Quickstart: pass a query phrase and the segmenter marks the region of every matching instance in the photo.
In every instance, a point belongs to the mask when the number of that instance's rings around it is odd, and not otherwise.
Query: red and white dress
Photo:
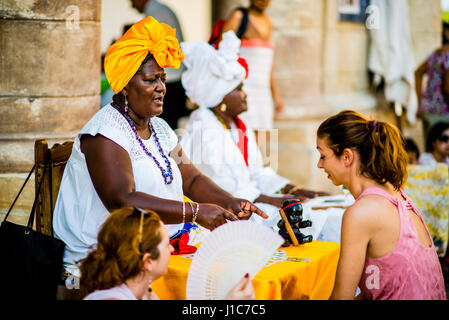
[[[240,56],[247,60],[249,68],[249,73],[248,77],[244,82],[243,90],[247,93],[247,97],[248,111],[239,115],[249,128],[256,129],[268,130],[273,128],[273,121],[274,105],[271,90],[271,74],[274,51],[274,46],[272,41],[265,41],[257,39],[241,39]]]

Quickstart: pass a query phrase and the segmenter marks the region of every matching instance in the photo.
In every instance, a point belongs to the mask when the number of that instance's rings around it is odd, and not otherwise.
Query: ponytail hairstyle
[[[332,149],[336,156],[340,157],[346,147],[357,152],[360,158],[360,174],[366,177],[374,180],[380,184],[391,183],[396,190],[402,187],[406,180],[407,176],[407,168],[408,156],[404,148],[403,139],[397,128],[386,122],[374,120],[369,120],[357,112],[350,110],[345,110],[325,120],[319,127],[317,133],[318,138],[325,139],[330,149]]]
[[[130,207],[125,207],[112,212],[99,231],[97,244],[86,258],[82,259],[80,269],[81,273],[80,284],[81,293],[83,297],[96,290],[108,289],[124,283],[126,280],[136,276],[142,272],[143,264],[142,258],[145,253],[149,253],[152,259],[157,259],[160,253],[157,247],[162,239],[161,231],[162,225],[159,216],[153,211],[148,212],[143,210]]]

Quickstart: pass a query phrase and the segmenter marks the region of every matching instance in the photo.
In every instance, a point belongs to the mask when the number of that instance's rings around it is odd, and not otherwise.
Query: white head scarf
[[[237,61],[240,45],[240,41],[232,30],[223,34],[218,50],[204,41],[186,42],[181,42],[181,49],[185,56],[184,63],[187,69],[182,76],[182,84],[186,91],[186,94],[192,102],[196,104],[201,108],[211,108],[217,106],[222,101],[225,96],[239,85],[246,76],[246,69]]]

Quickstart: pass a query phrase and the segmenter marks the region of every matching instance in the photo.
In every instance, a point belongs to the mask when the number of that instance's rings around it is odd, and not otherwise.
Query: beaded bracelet
[[[195,202],[196,206],[196,209],[192,219],[192,224],[194,224],[197,218],[199,209],[199,204]]]
[[[192,213],[192,222],[190,223],[194,224],[197,218],[198,213],[199,209],[199,204],[195,202],[194,204],[196,205],[196,209],[194,209],[193,204],[194,203],[189,202],[190,207],[191,205]]]

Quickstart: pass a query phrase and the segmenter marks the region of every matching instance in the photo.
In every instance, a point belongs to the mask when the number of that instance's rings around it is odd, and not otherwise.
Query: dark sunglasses
[[[449,136],[447,135],[443,135],[438,139],[442,142],[445,143],[449,141]]]

